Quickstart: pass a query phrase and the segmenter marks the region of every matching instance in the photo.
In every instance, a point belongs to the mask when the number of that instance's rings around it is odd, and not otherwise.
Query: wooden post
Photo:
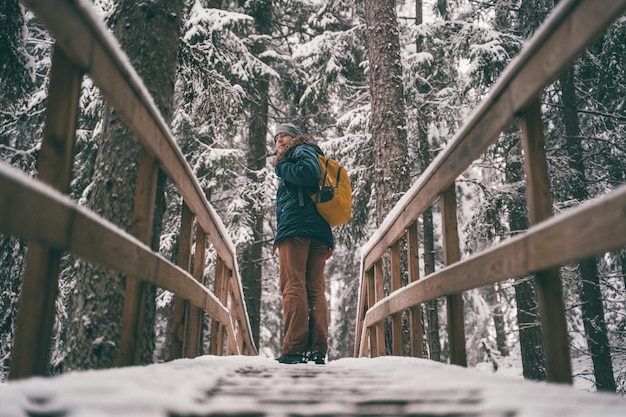
[[[246,312],[244,306],[244,302],[237,290],[236,280],[231,279],[230,281],[231,307],[231,316],[233,316],[234,322],[233,324],[235,328],[236,344],[239,350],[243,354],[245,354],[247,349],[246,336],[244,330],[247,319]]]
[[[443,248],[444,264],[448,266],[460,260],[460,249],[458,233],[457,212],[455,185],[453,182],[441,195],[441,208],[443,235]],[[447,297],[448,326],[449,331],[450,357],[451,364],[463,366],[467,366],[465,343],[463,304],[462,294],[455,294]]]
[[[360,293],[359,300],[359,304],[357,308],[356,319],[356,325],[354,349],[354,357],[361,357],[360,353],[362,349],[361,345],[363,326],[364,319],[366,311],[369,306],[368,301],[369,291],[368,293],[369,280],[369,276],[367,272],[363,271],[362,273],[360,285],[359,289]]]
[[[374,268],[370,268],[366,273],[366,281],[367,291],[366,290],[367,301],[366,302],[368,311],[376,302],[375,295],[375,285]],[[366,329],[369,335],[369,349],[368,356],[374,357],[377,356],[376,352],[377,340],[376,327],[374,326],[370,329],[371,328]],[[363,318],[363,323],[366,312],[366,311],[364,311]]]
[[[547,381],[573,384],[567,328],[560,273],[558,268],[552,268],[547,270],[536,272],[535,277],[542,327],[546,357]],[[527,181],[527,200],[530,224],[534,225],[552,216],[552,200],[550,194],[550,185],[545,147],[545,143],[540,103],[538,99],[530,104],[521,117],[522,142],[524,153],[524,164]]]
[[[29,244],[26,256],[21,296],[16,321],[16,327],[11,356],[11,366],[9,372],[9,379],[15,379],[46,374],[50,352],[50,342],[54,319],[55,303],[58,292],[58,281],[59,267],[62,251],[37,244]],[[69,190],[73,160],[76,127],[79,105],[82,72],[74,66],[59,48],[55,46],[53,56],[43,141],[38,162],[39,180],[66,194]]]
[[[227,300],[230,300],[230,303],[225,304],[229,311],[229,318],[232,324],[233,331],[234,330],[237,321],[235,315],[233,315],[233,311],[235,311],[235,306],[231,305],[234,301],[233,288],[232,278],[228,280],[227,288],[225,289]],[[226,355],[236,354],[233,348],[238,346],[235,340],[227,340],[226,347]],[[227,331],[226,332],[226,337],[229,338],[233,337],[234,339],[236,333],[234,331],[232,335]],[[229,330],[227,328],[224,330]]]
[[[383,356],[386,354],[385,341],[385,321],[384,320],[375,324],[375,345],[372,349],[373,352],[372,357],[379,356]],[[383,262],[380,258],[374,265],[374,299],[375,303],[382,299],[384,296],[383,281]]]
[[[137,279],[126,276],[124,305],[122,317],[120,348],[117,359],[118,366],[129,366],[139,364],[141,351],[140,346],[143,325],[146,301],[146,284]],[[155,160],[143,147],[140,153],[136,188],[135,192],[134,209],[132,224],[132,234],[145,244],[150,245],[152,235],[156,194],[158,171],[158,167]]]
[[[391,255],[391,291],[393,292],[401,288],[401,266],[400,241],[397,241],[391,245],[390,251]],[[399,356],[403,356],[402,329],[402,312],[392,314],[392,355]]]
[[[228,288],[230,280],[232,276],[232,271],[224,265],[223,272],[223,278],[221,282],[222,286],[219,292],[219,299],[224,306],[228,308]],[[226,327],[227,323],[220,323],[218,334],[217,333],[218,350],[217,355],[224,355],[224,350]]]
[[[201,353],[202,327],[202,319],[201,308],[190,304],[189,309],[189,334],[187,348],[187,358],[193,358],[199,356]],[[193,266],[193,273],[194,277],[198,282],[203,283],[204,279],[204,275],[207,235],[202,228],[197,225],[196,232],[195,252]]]
[[[174,302],[174,309],[172,318],[171,333],[170,359],[174,359],[181,358],[186,351],[187,330],[186,326],[187,322],[187,313],[188,301],[184,300],[179,297],[175,297]],[[192,231],[194,218],[193,214],[183,200],[182,206],[181,221],[181,227],[179,239],[178,256],[178,265],[186,271],[190,271],[191,261]]]
[[[423,328],[421,308],[421,303],[410,309],[410,336],[411,340],[410,353],[412,357],[423,357]],[[414,221],[408,228],[407,233],[409,280],[411,283],[420,280],[419,271],[418,230],[418,222]]]
[[[219,347],[220,342],[224,340],[219,335],[223,328],[216,318],[212,316],[211,325],[210,344],[209,351],[211,355],[216,355],[221,354],[221,350]],[[214,294],[221,302],[221,298],[220,296],[223,285],[225,265],[222,259],[218,255],[216,259],[215,271]]]

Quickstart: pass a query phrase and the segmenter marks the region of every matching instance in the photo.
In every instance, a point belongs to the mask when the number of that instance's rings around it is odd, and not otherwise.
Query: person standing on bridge
[[[277,228],[273,247],[278,250],[283,313],[284,333],[282,353],[278,359],[279,363],[290,364],[305,363],[311,360],[317,364],[324,364],[328,345],[328,309],[325,294],[325,280],[324,273],[325,263],[332,253],[334,243],[331,228],[318,212],[310,196],[315,193],[320,174],[318,155],[323,153],[311,136],[304,133],[292,123],[280,124],[275,131],[274,138],[278,154],[274,161],[275,173],[281,180],[276,193],[276,212]]]

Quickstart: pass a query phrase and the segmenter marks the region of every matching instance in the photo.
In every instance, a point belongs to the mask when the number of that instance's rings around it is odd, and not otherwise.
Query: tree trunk
[[[262,268],[265,206],[259,194],[252,195],[245,196],[251,224],[253,241],[240,249],[240,259],[242,282],[253,338],[258,348],[259,344],[261,313],[262,281]],[[247,159],[247,176],[252,183],[260,186],[264,179],[258,175],[266,165],[267,146],[266,141],[267,134],[269,99],[269,76],[261,75],[251,82],[252,98],[249,102],[248,146]],[[271,24],[272,6],[271,2],[246,2],[248,8],[247,12],[254,18],[256,32],[261,35],[271,35]],[[259,56],[267,49],[260,39],[252,48],[254,55]]]
[[[166,121],[171,121],[180,27],[183,1],[163,0],[139,3],[124,0],[119,3],[114,17],[115,35],[148,89]],[[64,365],[64,369],[106,368],[114,366],[118,350],[121,327],[120,319],[123,306],[125,277],[100,267],[81,263],[78,268],[76,282],[70,301],[72,307],[67,326],[67,354]],[[127,231],[131,230],[138,159],[140,145],[112,109],[108,109],[105,115],[88,206],[97,213]],[[150,363],[152,359],[155,309],[154,288],[146,288],[147,292],[143,328],[144,339],[141,350],[141,363]],[[165,207],[163,193],[164,176],[160,175],[160,192],[157,198],[155,213],[155,229],[152,242],[158,242],[161,228],[160,221]]]
[[[578,264],[581,281],[581,308],[588,346],[593,362],[597,390],[616,392],[616,387],[611,356],[598,273],[597,260],[595,258],[582,261]],[[569,158],[569,164],[574,176],[571,186],[572,192],[572,197],[581,202],[586,201],[589,197],[586,187],[586,178],[582,143],[578,115],[576,107],[577,100],[574,81],[574,72],[571,67],[559,77],[562,94],[563,113],[566,135],[566,148]]]
[[[441,361],[441,346],[439,328],[439,305],[438,298],[425,303],[427,327],[427,342],[429,350],[429,356],[431,360]],[[435,256],[434,233],[433,214],[432,207],[428,207],[424,212],[422,216],[423,227],[424,265],[424,275],[427,276],[435,271]],[[432,160],[431,155],[431,151],[425,126],[427,122],[419,122],[418,135],[419,158],[422,171],[429,166]]]
[[[437,361],[441,361],[441,348],[439,330],[439,304],[437,298],[425,303],[426,332],[427,332],[426,342],[428,345],[429,359]],[[424,275],[427,276],[435,271],[435,259],[434,236],[433,215],[432,208],[428,207],[422,215],[423,230],[424,264]],[[422,174],[432,161],[431,148],[428,138],[429,112],[429,105],[425,103],[423,112],[419,115],[418,126],[418,155],[420,170]],[[416,19],[415,24],[420,26],[423,22],[423,5],[422,0],[416,0]],[[424,50],[422,39],[418,37],[416,40],[416,52],[423,52]]]
[[[409,187],[409,174],[407,158],[407,144],[406,115],[400,56],[399,35],[394,1],[365,0],[364,5],[367,30],[367,41],[369,65],[369,81],[371,101],[371,131],[374,151],[375,201],[377,225],[380,225],[402,195]],[[384,291],[387,295],[391,289],[389,273],[385,272],[384,283]],[[386,345],[387,351],[391,352],[391,340],[387,336]],[[386,256],[384,271],[389,271],[389,261]],[[390,335],[390,326],[386,326],[385,334]]]
[[[398,27],[395,11],[395,2],[382,2],[375,0],[365,0],[365,14],[368,34],[367,38],[369,65],[369,80],[372,112],[371,127],[372,139],[374,143],[374,174],[376,178],[376,210],[377,224],[380,225],[386,216],[409,186],[409,176],[407,160],[407,146],[406,113],[404,103]]]
[[[0,90],[2,94],[0,98],[0,107],[5,111],[10,108],[15,108],[17,101],[22,99],[35,87],[31,76],[31,64],[27,60],[27,56],[24,52],[24,35],[26,35],[24,28],[24,19],[18,0],[6,0],[0,3],[0,55],[2,59],[0,66]]]

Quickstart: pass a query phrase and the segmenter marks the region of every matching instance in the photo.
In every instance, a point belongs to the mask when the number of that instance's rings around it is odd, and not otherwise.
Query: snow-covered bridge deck
[[[225,357],[204,356],[194,359],[183,359],[161,364],[96,371],[74,372],[51,378],[33,378],[0,385],[0,417],[51,416],[164,416],[208,416],[212,415],[279,416],[481,416],[498,417],[585,416],[626,417],[626,399],[614,394],[584,392],[567,385],[540,383],[407,357],[351,358],[332,361],[323,366],[311,364],[295,365],[282,365],[271,359],[258,357],[229,356]]]

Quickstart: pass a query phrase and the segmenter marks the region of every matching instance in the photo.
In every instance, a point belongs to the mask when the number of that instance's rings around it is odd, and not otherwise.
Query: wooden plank
[[[532,273],[621,248],[626,247],[626,184],[600,198],[586,203],[532,227],[527,231],[486,250],[438,271],[401,289],[369,309],[364,320],[364,326],[370,326],[385,319],[388,315],[429,300],[458,293],[498,282],[510,278],[526,276]]]
[[[230,320],[228,309],[205,287],[199,283],[184,270],[161,257],[158,264],[158,272],[156,284],[175,293],[180,297],[188,301],[192,304],[200,307],[216,321],[226,323]]]
[[[59,48],[55,45],[50,75],[50,85],[48,91],[48,105],[46,109],[46,120],[43,132],[43,138],[38,163],[38,179],[64,194],[69,192],[74,155],[75,134],[79,109],[80,90],[83,74],[65,55]]]
[[[536,98],[563,68],[567,67],[583,48],[626,9],[626,0],[574,0],[561,2],[514,61],[510,64],[491,90],[490,95],[484,100],[415,184],[411,187],[398,204],[403,209],[391,211],[395,217],[386,218],[376,234],[376,240],[367,243],[363,250],[363,262],[365,271],[384,254],[388,246],[400,238],[409,224],[417,218],[438,196],[448,186],[484,152],[487,148],[510,123],[516,114],[526,107],[530,101]]]
[[[391,292],[395,291],[401,288],[401,257],[400,242],[398,241],[392,245],[390,249],[391,265]],[[396,356],[403,356],[402,330],[402,312],[392,314],[392,354]]]
[[[131,279],[127,278],[125,284],[125,294],[121,328],[120,347],[117,359],[118,366],[140,365],[140,340],[143,333],[144,313],[146,302],[145,298],[146,292],[145,283],[137,279]],[[158,168],[152,157],[143,148],[140,152],[132,222],[131,234],[148,246],[150,244],[152,233],[156,195]]]
[[[30,243],[26,255],[21,295],[16,320],[16,328],[11,355],[10,379],[23,378],[46,373],[50,352],[50,343],[54,321],[54,307],[58,291],[58,279],[59,267],[62,251],[36,243]],[[59,48],[55,47],[50,75],[50,82],[43,141],[38,161],[39,180],[66,194],[69,189],[74,153],[75,135],[82,77],[82,73],[65,55]],[[41,206],[23,207],[24,210],[43,210]],[[67,231],[61,231],[63,236],[67,236]]]
[[[54,189],[40,182],[34,180],[23,172],[4,163],[0,162],[0,230],[4,233],[18,237],[26,241],[57,249],[66,249],[69,245],[68,231],[72,221],[71,217],[73,212],[71,199],[55,194],[55,198],[48,198]]]
[[[542,118],[541,113],[541,105],[539,100],[535,100],[529,106],[521,115],[520,120],[520,124],[522,136],[522,145],[524,153],[524,168],[527,180],[527,195],[530,225],[534,225],[552,216],[552,200],[550,190],[550,181],[548,171],[547,157],[545,151],[545,143]]]
[[[170,359],[182,358],[185,352],[188,333],[187,325],[188,315],[188,302],[183,298],[176,295],[174,299],[174,307],[171,326],[170,349]],[[184,200],[181,209],[181,221],[178,250],[178,265],[187,272],[191,269],[191,261],[192,233],[194,218],[193,214],[189,209]]]
[[[418,226],[418,222],[414,221],[407,229],[408,268],[409,276],[409,283],[419,281],[419,255],[418,244],[419,240],[418,235],[419,231]],[[414,357],[423,357],[423,326],[422,319],[421,304],[410,308],[410,328],[409,332],[410,336],[410,354]]]
[[[457,210],[455,184],[452,184],[441,196],[442,235],[443,239],[443,250],[444,264],[447,266],[459,261],[461,257],[458,233]],[[467,366],[465,343],[464,316],[463,311],[463,301],[461,293],[447,295],[447,301],[448,329],[450,349],[450,360],[451,364],[463,366]]]
[[[186,357],[191,358],[198,357],[201,353],[202,329],[202,316],[199,307],[191,305],[189,311],[189,333]],[[202,285],[204,278],[204,273],[206,254],[206,248],[207,236],[201,228],[197,227],[196,233],[195,249],[193,267],[193,277]]]
[[[560,273],[558,268],[550,268],[536,273],[535,279],[543,333],[547,378],[551,382],[573,383],[569,346],[569,341]],[[522,143],[524,152],[524,164],[527,180],[527,195],[530,224],[533,225],[552,217],[552,201],[550,191],[550,185],[540,102],[536,99],[521,116]]]
[[[59,259],[62,253],[36,244],[31,244],[28,249],[22,289],[16,321],[16,329],[11,352],[11,365],[9,371],[9,380],[46,375],[49,359],[54,313],[54,305],[58,292]]]
[[[85,208],[76,206],[72,213],[72,223],[69,228],[71,232],[69,244],[67,250],[86,261],[109,267],[134,279],[154,282],[157,278],[157,269],[158,256],[153,253],[149,247],[131,235],[123,231],[116,226],[99,217]]]

